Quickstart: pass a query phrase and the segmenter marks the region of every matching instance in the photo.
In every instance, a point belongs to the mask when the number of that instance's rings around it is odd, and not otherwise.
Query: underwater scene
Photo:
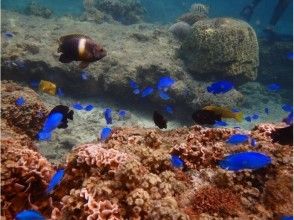
[[[50,0],[1,0],[1,219],[6,220],[222,220],[230,219],[245,220],[293,220],[293,0]]]

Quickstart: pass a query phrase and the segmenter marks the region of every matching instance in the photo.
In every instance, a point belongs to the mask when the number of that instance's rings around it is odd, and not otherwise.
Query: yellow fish
[[[233,112],[230,108],[218,106],[207,106],[202,109],[207,110],[209,110],[215,112],[217,114],[221,115],[222,118],[233,118],[239,122],[242,122],[243,118],[243,112]]]
[[[39,89],[44,92],[46,93],[54,96],[56,93],[56,85],[53,83],[49,81],[41,80],[39,85]]]

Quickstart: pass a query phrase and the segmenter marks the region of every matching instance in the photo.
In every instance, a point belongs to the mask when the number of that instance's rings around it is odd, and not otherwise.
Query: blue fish
[[[251,116],[246,116],[245,119],[247,122],[251,122]]]
[[[234,88],[234,86],[230,81],[222,80],[224,81],[219,81],[211,84],[211,85],[207,87],[207,91],[210,93],[215,94],[223,94],[229,91]]]
[[[14,36],[14,34],[12,32],[8,31],[4,32],[3,34],[6,40],[7,38],[7,40],[13,38]]]
[[[134,90],[139,88],[138,84],[134,81],[132,80],[129,81],[129,85],[130,85],[133,90],[134,88]]]
[[[256,147],[257,144],[255,139],[253,138],[251,138],[251,143],[250,141],[251,146]]]
[[[90,104],[88,105],[83,109],[87,111],[91,111],[94,107],[94,106]]]
[[[269,108],[266,107],[264,110],[265,113],[268,114],[269,114]]]
[[[53,113],[55,114],[50,114],[46,120],[42,129],[38,134],[37,136],[39,141],[46,140],[50,140],[51,138],[51,132],[59,126],[62,121],[63,117],[63,114],[59,113]]]
[[[157,89],[159,90],[163,90],[165,91],[171,87],[175,82],[175,80],[168,76],[163,76],[165,77],[161,77],[158,82],[157,85]]]
[[[283,216],[282,215],[281,220],[293,220],[294,219],[293,216]]]
[[[145,97],[151,95],[153,92],[153,88],[149,86],[144,89],[143,90],[141,96],[141,97]]]
[[[104,111],[104,116],[107,124],[112,124],[112,115],[111,117],[112,109],[110,108],[106,108]]]
[[[38,88],[40,81],[36,80],[31,80],[30,82],[30,86],[33,88]]]
[[[284,104],[283,106],[282,104],[282,109],[286,112],[292,112],[293,110],[293,106],[292,106],[288,104]]]
[[[236,129],[240,129],[242,128],[238,126],[236,126],[232,128]]]
[[[289,60],[293,60],[293,52],[288,52],[287,55],[287,59]]]
[[[184,167],[184,163],[182,159],[177,155],[172,155],[171,158],[171,163],[173,167],[181,169]]]
[[[166,112],[170,113],[168,114],[173,114],[174,110],[172,106],[168,105],[167,107],[166,105]]]
[[[62,89],[60,88],[58,88],[57,91],[57,95],[60,97],[64,96],[64,93]]]
[[[164,100],[166,100],[170,99],[170,97],[166,92],[162,91],[160,91],[159,94],[160,98]]]
[[[78,110],[82,110],[83,108],[83,107],[80,103],[76,103],[72,105],[73,108]]]
[[[23,106],[25,104],[25,100],[22,96],[18,98],[17,97],[16,104],[18,106]]]
[[[228,140],[226,142],[229,144],[238,144],[248,141],[248,137],[249,139],[248,135],[240,134],[235,134],[231,136],[230,136]]]
[[[138,89],[134,89],[133,92],[136,96],[137,95],[140,93],[140,90]]]
[[[252,119],[255,120],[256,120],[260,117],[259,116],[258,114],[254,114],[253,116],[252,114]]]
[[[49,132],[40,131],[37,135],[37,138],[40,142],[41,141],[51,140],[52,134],[53,133]]]
[[[13,62],[18,68],[23,70],[27,69],[27,66],[24,60],[18,59]]]
[[[16,214],[15,219],[18,220],[45,220],[45,216],[44,218],[38,211],[32,210],[26,210],[22,211]]]
[[[100,138],[103,142],[104,141],[109,138],[110,134],[111,136],[112,129],[108,127],[104,127],[101,132]]]
[[[58,169],[54,175],[51,179],[48,185],[46,192],[47,194],[51,193],[56,186],[59,185],[63,178],[65,170],[63,169]]]
[[[284,122],[289,125],[293,124],[293,112],[291,112],[287,117],[283,119],[283,123]]]
[[[82,70],[84,71],[81,71],[80,76],[82,80],[88,80],[90,75],[90,73],[86,71]]]
[[[240,112],[240,110],[235,108],[234,109],[233,107],[232,112]]]
[[[237,153],[229,155],[219,162],[219,166],[224,169],[235,171],[243,170],[244,169],[249,169],[254,170],[265,167],[271,163],[271,157],[265,155],[258,152],[239,152],[241,153]]]
[[[280,90],[281,86],[280,85],[276,83],[271,83],[273,84],[269,84],[267,87],[268,90],[272,92],[276,92],[276,91]]]
[[[119,110],[118,114],[120,118],[123,118],[121,119],[125,118],[126,114],[127,114],[126,110]]]
[[[214,126],[227,126],[228,124],[226,122],[222,121],[220,121],[216,120]]]

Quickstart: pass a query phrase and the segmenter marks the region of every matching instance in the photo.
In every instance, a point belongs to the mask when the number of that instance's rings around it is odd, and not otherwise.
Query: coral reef
[[[208,17],[209,11],[209,7],[205,5],[196,3],[195,3],[191,5],[190,12],[188,12],[182,15],[178,20],[181,21],[188,23],[189,25],[193,25],[195,22],[209,18]]]
[[[245,22],[229,18],[217,18],[213,19],[209,19],[197,22],[192,27],[192,31],[183,43],[180,53],[188,68],[193,74],[196,77],[208,78],[212,75],[220,79],[231,77],[241,82],[248,80],[254,80],[257,76],[257,68],[259,64],[259,49],[255,31]]]
[[[31,1],[29,5],[27,6],[26,10],[25,10],[27,14],[32,15],[39,16],[45,18],[50,18],[53,13],[50,9],[43,6],[34,1]]]
[[[181,21],[182,22],[178,22],[172,25],[169,29],[169,30],[176,38],[180,40],[184,40],[187,37],[191,30],[191,26],[185,22]]]

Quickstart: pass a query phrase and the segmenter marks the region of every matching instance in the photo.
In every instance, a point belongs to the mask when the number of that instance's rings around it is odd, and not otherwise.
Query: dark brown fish
[[[282,145],[293,145],[293,123],[292,125],[282,128],[278,128],[274,130],[271,134],[271,137],[273,141],[274,144],[276,142]]]
[[[160,129],[167,128],[167,121],[161,114],[156,111],[154,111],[153,115],[153,119],[156,126],[157,125]]]
[[[49,115],[56,113],[61,113],[63,116],[63,118],[59,126],[57,127],[60,128],[67,128],[68,126],[68,119],[73,120],[73,114],[74,114],[73,110],[69,110],[69,107],[64,105],[59,105],[55,107],[50,111]]]
[[[198,124],[203,125],[214,125],[216,120],[220,121],[221,119],[221,115],[214,112],[214,111],[209,110],[205,110],[201,109],[203,110],[199,110],[195,111],[192,115],[192,119]]]
[[[67,35],[60,38],[59,41],[59,45],[58,52],[59,52],[63,53],[60,55],[59,61],[63,63],[69,63],[73,61],[83,61],[79,64],[80,68],[86,68],[89,64],[89,63],[97,61],[101,59],[107,55],[107,53],[105,49],[100,45],[96,43],[89,37],[85,35],[77,34],[70,34],[72,35]]]

